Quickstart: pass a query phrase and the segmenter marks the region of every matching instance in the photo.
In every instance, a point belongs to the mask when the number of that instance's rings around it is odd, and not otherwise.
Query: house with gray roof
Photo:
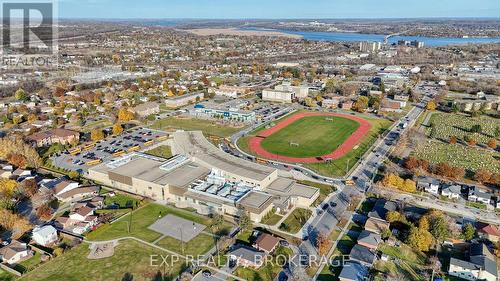
[[[451,257],[448,273],[450,275],[462,278],[468,280],[477,280],[496,281],[498,278],[496,258],[490,251],[486,245],[482,243],[472,243],[470,247],[468,260],[463,260]]]
[[[254,248],[242,245],[237,245],[235,249],[229,252],[230,259],[236,261],[238,265],[245,267],[249,267],[258,268],[263,264],[266,254],[265,253]]]
[[[378,245],[382,242],[381,235],[376,233],[371,232],[366,230],[363,230],[358,237],[357,243],[362,246],[364,246],[370,249],[375,250],[377,249]]]
[[[461,186],[459,185],[450,185],[443,188],[441,193],[442,195],[447,197],[450,199],[457,199],[461,197]]]
[[[356,261],[368,267],[371,267],[375,259],[375,251],[359,244],[356,244],[352,249],[349,255],[349,259],[355,261]]]
[[[339,280],[342,281],[362,281],[366,280],[367,277],[369,272],[367,267],[357,262],[353,261],[347,261],[344,265],[341,272],[339,276]]]
[[[374,218],[378,219],[385,220],[386,214],[390,211],[396,211],[397,209],[397,205],[395,202],[389,201],[385,199],[378,199],[375,204],[371,212],[367,213],[369,218]]]
[[[439,180],[436,179],[431,177],[419,177],[417,180],[417,187],[420,189],[433,194],[438,194],[439,192],[440,183]]]
[[[469,190],[468,197],[468,201],[476,202],[480,202],[486,204],[490,204],[491,200],[492,194],[481,190],[478,188],[474,187],[470,187]]]

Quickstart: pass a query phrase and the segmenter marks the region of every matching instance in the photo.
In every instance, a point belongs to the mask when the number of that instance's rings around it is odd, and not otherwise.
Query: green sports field
[[[302,118],[285,127],[263,140],[261,144],[263,148],[272,153],[285,156],[294,157],[314,157],[328,154],[335,150],[340,145],[354,132],[358,129],[359,123],[355,121],[345,118],[329,116],[313,116]]]

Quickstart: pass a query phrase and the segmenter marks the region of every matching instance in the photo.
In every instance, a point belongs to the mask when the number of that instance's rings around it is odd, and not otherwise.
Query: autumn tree
[[[15,214],[11,211],[3,209],[4,210],[0,210],[0,227],[8,231],[12,231],[11,239],[17,239],[21,237],[24,233],[32,228],[32,227],[28,220],[23,216]]]
[[[95,129],[91,131],[91,140],[94,141],[98,141],[104,139],[105,135],[104,137],[104,132],[102,130],[98,129]]]
[[[123,128],[121,124],[117,123],[115,123],[112,128],[112,133],[115,135],[119,135],[123,132]]]
[[[428,251],[430,248],[433,242],[433,237],[431,233],[430,232],[423,229],[412,226],[410,229],[408,236],[406,240],[406,243],[411,246],[411,247],[420,251]]]
[[[126,108],[123,107],[119,109],[118,116],[118,120],[123,122],[127,122],[131,120],[135,117],[133,112],[130,111]]]
[[[9,179],[0,179],[0,193],[1,197],[10,198],[14,195],[15,191],[19,188],[19,185],[17,181]]]
[[[402,222],[406,221],[406,218],[400,213],[396,211],[389,211],[386,215],[386,219],[389,223],[398,222]]]
[[[452,144],[456,144],[457,142],[457,137],[455,136],[451,136],[449,140],[449,143]]]
[[[22,155],[17,153],[12,153],[14,154],[10,154],[7,158],[7,161],[14,166],[17,167],[24,169],[27,165],[27,161],[26,157]]]
[[[320,255],[321,256],[325,256],[328,252],[330,248],[331,244],[331,242],[327,235],[326,235],[323,233],[319,233],[316,239],[316,246]]]
[[[21,184],[21,188],[24,190],[24,194],[28,196],[29,197],[31,197],[37,193],[38,189],[37,183],[35,179],[26,179]]]
[[[492,138],[488,141],[487,146],[488,144],[488,148],[489,147],[492,149],[496,149],[497,147],[497,143],[496,139]]]
[[[475,172],[474,176],[474,179],[479,182],[484,183],[488,183],[490,180],[493,174],[489,171],[484,169],[479,169]]]
[[[37,168],[41,166],[43,162],[38,153],[32,146],[25,143],[22,139],[14,137],[7,137],[3,138],[0,138],[0,159],[7,160],[10,155],[15,154],[20,154],[26,158],[27,166],[30,167]]]
[[[478,143],[477,142],[474,138],[470,137],[469,137],[467,142],[469,146],[474,146]]]
[[[476,234],[476,230],[474,226],[470,223],[466,223],[462,229],[461,236],[461,238],[467,241],[469,241],[473,239],[474,238]]]
[[[46,204],[43,205],[37,208],[36,212],[38,217],[44,220],[49,220],[52,216],[52,209]]]
[[[23,101],[27,100],[27,96],[25,92],[22,88],[19,88],[15,93],[15,98],[18,100]]]
[[[353,105],[353,110],[357,111],[358,112],[363,112],[368,108],[368,104],[369,100],[368,97],[364,96],[360,96],[357,100]]]
[[[426,106],[426,109],[429,110],[436,110],[437,107],[435,102],[433,101],[429,101]]]

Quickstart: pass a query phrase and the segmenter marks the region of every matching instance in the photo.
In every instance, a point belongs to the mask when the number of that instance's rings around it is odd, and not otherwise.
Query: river
[[[350,33],[346,32],[320,32],[298,31],[275,29],[244,28],[244,30],[264,31],[269,30],[281,32],[283,33],[299,35],[308,40],[320,41],[343,42],[377,41],[383,42],[385,35],[375,34]],[[437,47],[435,46],[458,45],[471,43],[475,44],[482,43],[500,43],[500,38],[487,38],[479,37],[463,38],[441,37],[408,36],[395,36],[388,39],[389,44],[396,43],[400,40],[415,40],[424,42],[426,46],[430,46]]]

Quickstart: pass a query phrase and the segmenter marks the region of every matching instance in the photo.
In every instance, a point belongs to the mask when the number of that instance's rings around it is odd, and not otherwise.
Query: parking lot
[[[82,173],[86,172],[89,167],[123,155],[130,152],[139,151],[152,145],[166,140],[167,133],[146,128],[135,128],[124,132],[120,135],[116,136],[112,136],[106,139],[92,143],[87,143],[69,151],[66,151],[61,154],[55,155],[52,159],[54,165],[60,168],[75,171]]]

